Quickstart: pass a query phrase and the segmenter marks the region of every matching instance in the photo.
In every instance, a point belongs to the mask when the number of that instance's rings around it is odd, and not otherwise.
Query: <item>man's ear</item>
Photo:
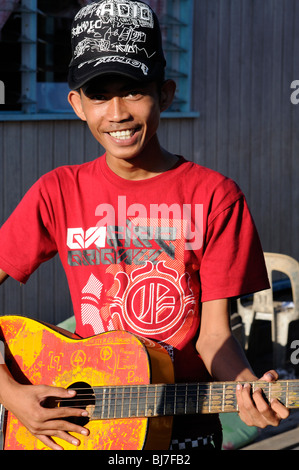
[[[160,108],[161,112],[167,110],[165,109],[169,108],[173,101],[176,89],[176,83],[172,80],[168,79],[163,83],[161,88],[160,103]]]
[[[73,109],[78,117],[84,121],[86,121],[86,119],[85,114],[83,110],[81,97],[80,92],[73,90],[69,92],[68,99],[68,100]]]

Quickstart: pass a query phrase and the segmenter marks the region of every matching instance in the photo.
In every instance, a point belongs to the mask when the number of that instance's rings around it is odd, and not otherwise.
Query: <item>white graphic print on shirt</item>
[[[81,320],[83,325],[90,324],[95,334],[116,329],[124,329],[140,335],[179,344],[182,332],[192,324],[196,308],[196,296],[192,290],[190,274],[186,272],[183,261],[185,241],[183,237],[176,238],[176,234],[181,232],[174,227],[182,221],[168,221],[168,225],[142,219],[138,226],[127,219],[127,232],[121,227],[107,227],[106,241],[95,231],[85,231],[71,228],[68,233],[68,248],[83,248],[69,251],[69,266],[93,266],[100,268],[106,279],[112,277],[112,282],[104,290],[102,277],[98,278],[100,271],[95,269],[82,289],[81,306]],[[95,248],[91,243],[92,236]]]

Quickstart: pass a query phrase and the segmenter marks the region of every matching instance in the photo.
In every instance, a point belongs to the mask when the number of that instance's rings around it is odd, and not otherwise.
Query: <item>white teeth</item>
[[[125,130],[121,131],[117,131],[108,133],[113,137],[117,139],[122,140],[128,139],[132,137],[134,133],[134,130]]]

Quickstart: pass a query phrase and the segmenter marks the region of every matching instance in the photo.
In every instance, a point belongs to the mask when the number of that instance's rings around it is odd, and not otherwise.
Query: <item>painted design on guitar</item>
[[[150,382],[150,373],[147,350],[138,339],[121,331],[109,333],[108,337],[104,334],[81,340],[64,336],[41,323],[22,317],[9,317],[0,317],[0,325],[5,342],[7,346],[6,357],[10,369],[19,382],[37,384],[44,383],[50,385],[68,388],[79,382],[93,386],[141,383],[145,384]],[[86,426],[90,429],[90,438],[83,437],[79,449],[95,449],[100,450],[141,449],[146,439],[148,423],[147,418],[128,418],[122,419],[91,420]],[[32,436],[26,429],[12,414],[8,412],[5,433],[5,449],[43,449],[43,444]],[[60,442],[65,449],[75,449],[64,442]]]

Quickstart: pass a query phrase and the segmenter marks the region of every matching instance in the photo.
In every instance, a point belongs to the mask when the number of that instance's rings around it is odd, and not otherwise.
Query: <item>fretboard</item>
[[[204,413],[222,413],[238,411],[236,396],[236,388],[237,382],[210,382],[212,383],[182,384],[169,384],[122,386],[112,386],[94,387],[94,404],[89,407],[90,419],[114,419],[134,417],[148,417],[174,415],[182,415]],[[275,397],[289,408],[299,407],[299,380],[287,380],[273,383],[263,382],[251,382],[252,389],[262,388],[265,396],[268,401]]]

